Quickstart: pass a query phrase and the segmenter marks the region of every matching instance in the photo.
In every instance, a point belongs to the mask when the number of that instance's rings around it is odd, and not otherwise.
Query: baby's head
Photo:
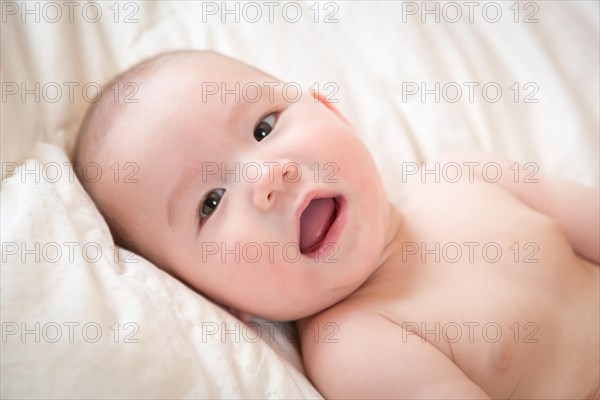
[[[364,282],[380,263],[390,211],[375,164],[356,132],[330,104],[305,90],[299,91],[265,73],[236,60],[213,52],[181,51],[160,55],[133,67],[116,78],[117,85],[108,84],[103,96],[88,112],[81,128],[76,151],[76,160],[81,167],[96,162],[103,172],[101,179],[94,183],[78,170],[81,181],[107,220],[118,243],[134,249],[155,264],[217,301],[236,310],[271,319],[292,320],[315,314],[347,296]],[[138,102],[125,102],[127,95]]]

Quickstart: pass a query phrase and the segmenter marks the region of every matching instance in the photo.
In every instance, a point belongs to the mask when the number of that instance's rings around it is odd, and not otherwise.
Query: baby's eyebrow
[[[278,97],[278,86],[254,83],[252,85],[248,84],[245,84],[243,89],[230,93],[224,92],[221,96],[226,96],[219,99],[229,106],[225,108],[224,116],[222,119],[224,125],[229,126],[239,119],[241,113],[253,107],[262,106],[265,104],[271,104],[275,103]],[[250,89],[246,92],[246,85],[251,85],[248,87],[256,87],[260,92],[254,97],[249,93]]]
[[[172,187],[167,198],[166,208],[168,223],[172,227],[174,222],[180,217],[181,209],[181,201],[177,201],[190,187],[190,182],[198,176],[199,171],[194,168],[186,168]]]

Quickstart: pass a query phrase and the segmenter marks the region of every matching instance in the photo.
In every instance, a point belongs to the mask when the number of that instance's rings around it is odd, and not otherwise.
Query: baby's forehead
[[[255,68],[229,58],[216,56],[206,57],[201,56],[185,58],[163,66],[158,70],[141,78],[135,85],[138,92],[139,105],[127,108],[153,112],[158,112],[165,116],[170,111],[178,113],[190,110],[202,114],[207,113],[212,114],[225,111],[234,103],[255,103],[265,99],[271,101],[278,95],[284,83],[273,77]],[[158,103],[162,107],[155,109]]]
[[[116,106],[121,110],[119,117],[114,119],[113,129],[116,133],[114,146],[122,146],[125,141],[128,147],[140,148],[133,143],[173,141],[184,133],[192,131],[211,140],[222,140],[212,136],[215,131],[235,130],[237,124],[250,124],[263,113],[263,109],[272,108],[281,96],[279,92],[283,85],[281,81],[253,67],[228,57],[209,53],[210,54],[193,54],[164,60],[151,68],[141,71],[140,78],[135,84],[135,103],[122,102]],[[245,121],[251,117],[253,121]]]
[[[252,81],[262,82],[266,80],[277,81],[275,78],[256,68],[237,60],[219,54],[209,53],[200,53],[189,55],[171,60],[164,64],[156,73],[151,75],[151,79],[157,80],[168,79],[178,81],[185,81],[190,84],[202,82],[208,84],[212,83],[221,84],[238,82],[243,84]]]
[[[153,71],[143,74],[136,87],[138,101],[131,104],[122,104],[124,118],[119,118],[116,126],[118,131],[127,132],[128,139],[145,140],[155,139],[160,141],[178,136],[178,132],[193,130],[200,134],[208,128],[211,132],[238,122],[247,114],[256,114],[252,108],[272,108],[281,96],[280,90],[284,83],[255,68],[233,59],[218,55],[202,54],[170,60]]]

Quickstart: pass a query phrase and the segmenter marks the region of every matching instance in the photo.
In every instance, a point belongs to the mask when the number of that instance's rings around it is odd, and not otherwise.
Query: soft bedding
[[[457,151],[485,150],[534,166],[538,172],[598,187],[599,135],[599,3],[594,1],[494,2],[258,2],[134,1],[130,2],[2,2],[1,74],[2,84],[1,148],[2,164],[1,217],[2,262],[1,273],[1,397],[16,398],[321,398],[304,375],[292,324],[255,319],[245,323],[135,254],[115,247],[107,225],[75,177],[70,162],[78,127],[99,86],[122,69],[161,51],[183,48],[211,49],[230,55],[308,90],[318,88],[355,125],[375,157],[391,199],[397,199],[402,191],[402,176],[415,164]],[[102,172],[107,180],[113,178],[118,169]]]

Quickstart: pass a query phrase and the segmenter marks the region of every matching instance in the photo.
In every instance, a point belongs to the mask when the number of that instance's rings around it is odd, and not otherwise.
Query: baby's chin
[[[277,304],[275,308],[260,306],[248,308],[242,307],[239,310],[234,307],[229,307],[234,315],[243,321],[247,318],[256,317],[268,320],[277,321],[294,321],[310,317],[323,311],[345,298],[347,296],[339,296],[339,298],[333,299],[329,299],[325,302],[314,304],[304,304],[297,306],[299,302],[295,302],[296,306],[289,302],[287,306],[283,306],[280,298],[274,301],[268,302],[271,304]]]
[[[319,309],[312,312],[292,312],[278,313],[280,312],[272,313],[254,313],[256,314],[249,313],[245,314],[251,316],[273,321],[281,321],[288,322],[302,320],[316,315],[330,307],[324,307],[326,308]]]

